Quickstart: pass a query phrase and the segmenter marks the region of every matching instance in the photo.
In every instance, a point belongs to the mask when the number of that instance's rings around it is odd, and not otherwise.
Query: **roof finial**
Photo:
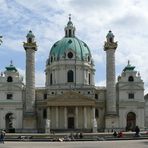
[[[3,41],[2,40],[2,36],[0,36],[0,46]]]
[[[130,60],[128,60],[128,65],[130,65]]]
[[[140,77],[140,72],[138,72],[138,77]]]
[[[71,14],[69,14],[69,21],[71,21]]]
[[[10,61],[10,65],[12,66],[13,65],[13,61],[11,59]]]

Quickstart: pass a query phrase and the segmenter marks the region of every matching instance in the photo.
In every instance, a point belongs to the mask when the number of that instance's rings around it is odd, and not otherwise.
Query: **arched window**
[[[68,57],[69,59],[73,58],[73,53],[71,52],[68,53]]]
[[[69,31],[69,37],[71,37],[72,36],[71,31],[70,29]]]
[[[54,84],[53,83],[52,76],[52,72],[50,75],[50,85]]]
[[[88,62],[90,62],[90,57],[88,55]]]
[[[129,82],[133,82],[134,80],[133,76],[129,76],[128,80]]]
[[[47,110],[45,109],[43,109],[43,119],[47,119]]]
[[[28,43],[32,43],[32,38],[28,38]]]
[[[99,113],[98,109],[95,109],[95,118],[98,118],[99,117]]]
[[[69,70],[67,74],[67,81],[70,82],[74,82],[74,75],[72,70]]]
[[[7,78],[7,82],[13,82],[13,78],[10,76],[8,77]]]
[[[113,42],[113,38],[111,38],[108,40],[112,43]]]
[[[51,56],[51,64],[53,61],[53,56]]]
[[[95,98],[97,101],[98,97],[98,94],[95,94]]]
[[[91,82],[90,72],[89,74],[89,79],[88,77],[89,81],[89,86]]]

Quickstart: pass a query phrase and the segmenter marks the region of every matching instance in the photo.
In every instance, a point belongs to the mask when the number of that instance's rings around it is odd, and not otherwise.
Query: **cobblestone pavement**
[[[99,141],[77,142],[5,142],[5,144],[0,143],[0,148],[148,148],[148,140],[130,140],[124,141],[124,140],[122,141]]]

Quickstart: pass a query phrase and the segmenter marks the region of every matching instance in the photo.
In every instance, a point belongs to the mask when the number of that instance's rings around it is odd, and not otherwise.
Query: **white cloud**
[[[137,0],[121,0],[123,1],[115,0],[48,0],[45,1],[41,0],[37,0],[33,1],[27,0],[0,0],[0,7],[1,11],[0,16],[0,29],[1,27],[0,34],[4,36],[3,40],[4,42],[2,46],[0,46],[1,50],[0,58],[5,55],[4,51],[7,49],[13,55],[17,51],[23,51],[22,42],[26,40],[25,35],[26,37],[27,32],[31,29],[35,35],[38,46],[38,50],[36,53],[37,77],[37,85],[40,85],[40,83],[45,81],[43,72],[45,68],[45,62],[49,54],[50,49],[54,42],[60,39],[64,36],[64,27],[68,20],[68,14],[71,13],[72,15],[72,20],[76,28],[76,33],[77,37],[87,43],[90,48],[97,67],[101,67],[105,66],[105,53],[103,50],[103,46],[106,34],[111,29],[115,35],[115,40],[118,40],[118,47],[116,51],[116,62],[117,68],[126,66],[128,58],[131,61],[132,65],[135,65],[137,70],[141,72],[141,75],[145,83],[146,90],[148,90],[148,79],[147,75],[148,69],[147,67],[148,63],[147,52],[148,34],[147,30],[148,22],[148,15],[147,11],[148,1],[144,0],[143,1]],[[99,70],[95,70],[97,71],[96,76],[100,70]],[[100,83],[95,83],[101,85],[101,81]],[[3,66],[1,62],[0,69],[2,65]]]
[[[97,86],[101,86],[105,87],[106,85],[106,80],[101,80],[103,81],[96,82],[95,85]]]
[[[44,71],[37,71],[36,74],[35,78],[36,80],[36,85],[37,87],[41,87],[45,86],[45,75]]]

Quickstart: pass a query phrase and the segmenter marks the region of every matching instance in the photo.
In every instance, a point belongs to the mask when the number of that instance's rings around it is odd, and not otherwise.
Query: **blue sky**
[[[140,72],[142,78],[145,84],[145,93],[148,93],[148,51],[147,53],[148,33],[147,29],[148,23],[148,15],[147,11],[148,7],[148,1],[146,0],[98,0],[45,0],[0,0],[0,33],[3,37],[3,43],[0,47],[0,71],[4,71],[6,66],[10,65],[10,60],[13,60],[14,65],[16,66],[20,73],[23,77],[25,73],[25,52],[23,48],[23,42],[26,41],[26,35],[30,29],[35,35],[38,46],[38,50],[36,53],[36,86],[44,86],[45,80],[45,75],[44,73],[46,61],[49,55],[50,49],[53,44],[64,36],[64,28],[68,20],[68,14],[72,14],[72,21],[76,28],[76,36],[80,39],[87,43],[90,48],[92,54],[95,62],[96,73],[95,76],[95,83],[99,86],[105,86],[106,73],[105,60],[105,53],[103,50],[103,45],[108,31],[112,30],[118,43],[118,47],[116,51],[116,76],[120,75],[123,69],[127,65],[127,61],[130,60],[132,65],[136,66],[136,70]]]

